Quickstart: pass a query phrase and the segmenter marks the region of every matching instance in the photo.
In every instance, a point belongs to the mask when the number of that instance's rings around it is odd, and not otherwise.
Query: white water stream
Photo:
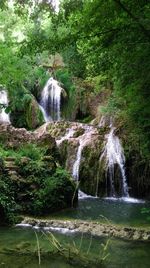
[[[92,126],[84,126],[85,132],[83,135],[78,138],[79,140],[79,144],[78,148],[75,162],[74,162],[72,174],[73,178],[77,181],[79,181],[79,173],[80,165],[82,154],[83,148],[91,141],[91,137],[93,134],[93,130]]]
[[[77,183],[79,186],[79,177],[80,165],[82,156],[82,152],[84,148],[91,140],[91,138],[93,134],[93,130],[92,126],[84,126],[85,132],[82,136],[79,137],[79,144],[77,152],[76,159],[73,166],[72,175],[74,179]],[[79,199],[96,198],[94,197],[86,194],[80,190],[78,192],[78,197]]]
[[[122,197],[129,197],[128,188],[125,172],[125,166],[124,168],[125,163],[125,159],[124,152],[119,139],[114,133],[115,129],[114,127],[111,127],[110,133],[107,135],[106,139],[107,139],[106,143],[104,147],[104,150],[101,156],[101,161],[104,157],[106,159],[107,171],[108,175],[109,173],[110,187],[110,196],[112,197],[116,197],[115,189],[114,184],[114,170],[116,163],[118,166],[121,174],[122,180]]]
[[[123,149],[121,143],[119,139],[115,133],[115,129],[110,122],[110,132],[106,136],[106,142],[102,153],[100,159],[100,161],[104,160],[106,163],[106,168],[107,178],[110,183],[110,191],[106,198],[106,199],[117,200],[133,203],[138,203],[145,202],[140,200],[129,197],[127,181],[125,171],[125,158]],[[96,129],[91,126],[77,123],[79,124],[75,124],[70,128],[68,128],[65,135],[57,140],[56,141],[58,147],[64,140],[68,140],[76,144],[78,141],[78,145],[76,155],[72,169],[72,176],[79,186],[80,172],[80,166],[82,159],[82,153],[84,148],[93,141],[92,135],[97,135]],[[115,180],[115,170],[117,166],[120,173],[120,179],[121,191],[120,196],[118,199],[114,184]],[[79,199],[93,198],[93,196],[88,195],[84,193],[79,190],[78,195]],[[79,136],[74,135],[80,128],[84,129],[84,133]],[[107,187],[108,189],[108,184]]]
[[[3,91],[0,91],[0,104],[1,104],[5,107],[0,108],[0,123],[10,123],[10,122],[9,113],[8,115],[5,111],[5,109],[8,105],[8,99],[7,92],[5,90],[1,90]]]
[[[56,80],[51,77],[47,82],[42,91],[41,96],[40,104],[39,106],[43,114],[43,116],[45,120],[45,122],[53,121],[60,121],[61,117],[60,109],[61,105],[61,95],[62,89],[59,84],[57,80]]]
[[[75,132],[75,129],[69,128],[66,133],[65,136],[61,137],[61,139],[56,140],[56,144],[59,146],[64,140],[69,140],[67,139],[72,138]]]

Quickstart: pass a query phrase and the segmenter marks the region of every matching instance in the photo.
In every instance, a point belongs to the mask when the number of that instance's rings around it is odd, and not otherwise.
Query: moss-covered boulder
[[[106,172],[105,167],[105,163],[100,161],[100,157],[102,152],[102,141],[98,140],[93,140],[89,145],[85,146],[82,152],[82,157],[80,167],[80,186],[81,190],[82,190],[88,194],[95,196],[102,196],[106,195],[106,181],[105,174]]]
[[[41,123],[44,123],[43,115],[36,100],[33,96],[29,103],[26,105],[25,110],[25,116],[26,122],[28,129],[34,129],[41,125],[43,124]]]
[[[17,128],[25,128],[29,130],[35,129],[44,123],[44,120],[43,115],[40,109],[37,101],[35,97],[29,92],[25,92],[23,97],[22,98],[21,102],[20,100],[20,105],[16,106],[15,106],[13,97],[11,97],[10,102],[12,104],[10,116],[10,120],[13,126]]]
[[[125,151],[126,153],[126,172],[128,180],[129,189],[130,195],[139,198],[145,198],[150,199],[150,179],[149,181],[150,175],[150,161],[146,159],[145,159],[141,156],[139,151],[135,150],[132,148],[133,149],[129,152],[131,153]]]

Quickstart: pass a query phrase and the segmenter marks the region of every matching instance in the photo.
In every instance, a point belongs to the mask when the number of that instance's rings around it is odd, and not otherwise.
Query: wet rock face
[[[10,114],[10,120],[13,126],[17,128],[24,128],[24,127],[28,129],[35,129],[40,126],[44,123],[44,120],[43,115],[39,107],[39,105],[36,99],[33,95],[29,94],[29,99],[25,102],[23,107],[20,107],[20,109],[15,108],[15,110],[12,110]]]
[[[81,164],[80,167],[80,186],[81,190],[91,195],[98,196],[105,196],[106,192],[105,172],[105,163],[100,162],[100,158],[102,151],[102,147],[103,141],[98,139],[99,140],[92,140],[90,141],[92,142],[83,149]]]
[[[150,200],[150,179],[149,181],[150,175],[149,177],[150,171],[150,162],[149,164],[147,160],[144,161],[139,154],[139,152],[133,150],[128,156],[127,154],[126,163],[126,171],[129,184],[129,187],[130,195],[138,198],[142,198],[144,197]]]
[[[30,102],[26,108],[26,113],[25,117],[27,125],[29,129],[34,129],[41,125],[41,124],[45,122],[44,121],[42,113],[40,109],[39,110],[39,106],[35,98],[33,97]]]
[[[105,131],[103,131],[97,127],[90,125],[83,124],[74,122],[58,122],[54,124],[47,124],[47,131],[54,137],[55,137],[59,153],[60,163],[73,175],[74,166],[76,161],[77,161],[77,157],[80,157],[79,165],[78,169],[79,169],[77,177],[80,183],[80,189],[88,194],[92,195],[96,195],[103,196],[106,194],[105,171],[106,168],[105,163],[100,162],[100,157],[102,153],[103,147],[104,137]]]

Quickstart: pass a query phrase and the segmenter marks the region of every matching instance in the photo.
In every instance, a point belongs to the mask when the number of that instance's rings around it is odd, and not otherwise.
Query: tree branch
[[[146,36],[147,37],[150,39],[150,31],[146,29],[136,16],[133,14],[132,13],[120,0],[114,0],[114,2],[115,2],[129,15],[132,19],[133,20],[138,24],[142,31]]]

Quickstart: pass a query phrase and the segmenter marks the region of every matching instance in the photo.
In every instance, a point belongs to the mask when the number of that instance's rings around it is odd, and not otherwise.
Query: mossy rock
[[[25,115],[27,125],[29,129],[34,129],[41,125],[43,124],[41,123],[44,123],[43,115],[41,111],[37,102],[34,97],[33,97],[26,107],[26,117]]]
[[[79,127],[75,133],[74,133],[73,137],[75,138],[80,136],[84,134],[85,130],[86,129],[80,128]]]
[[[51,136],[56,138],[57,139],[58,139],[66,134],[67,129],[68,129],[70,124],[68,123],[70,122],[60,121],[62,122],[51,123],[49,124],[47,129],[49,133]]]
[[[103,195],[105,195],[106,188],[105,190],[106,180],[105,175],[106,169],[104,161],[100,161],[100,158],[102,150],[102,145],[100,141],[95,142],[92,146],[88,146],[84,147],[82,154],[82,158],[80,166],[80,188],[85,192],[91,195],[105,196]]]

